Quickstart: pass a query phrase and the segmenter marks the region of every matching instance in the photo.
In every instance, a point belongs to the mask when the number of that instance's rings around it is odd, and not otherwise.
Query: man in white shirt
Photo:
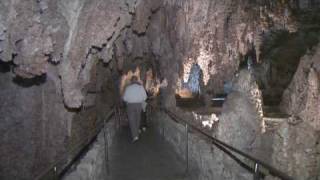
[[[138,82],[138,78],[134,75],[131,79],[131,84],[127,86],[124,92],[123,99],[127,104],[127,114],[128,116],[131,133],[133,139],[133,143],[139,139],[139,132],[141,117],[142,106],[144,105],[146,98],[147,100],[147,95],[145,90],[143,86]]]

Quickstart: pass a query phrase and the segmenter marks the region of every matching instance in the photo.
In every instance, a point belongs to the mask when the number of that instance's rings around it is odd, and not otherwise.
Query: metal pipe
[[[106,122],[104,119],[104,125],[103,129],[104,135],[104,141],[105,147],[104,145],[105,155],[105,160],[107,175],[109,174],[109,157],[108,142],[108,138],[106,132]]]
[[[114,129],[117,130],[117,123],[118,122],[114,121]],[[117,116],[117,109],[115,107],[115,116]]]
[[[58,179],[57,168],[58,167],[54,166],[54,179]]]
[[[188,124],[185,125],[186,133],[186,145],[185,154],[186,158],[185,156],[186,160],[186,173],[188,173],[189,167],[189,158],[188,153],[189,155],[188,150],[189,145],[187,144],[189,144],[188,141],[189,137],[188,139]]]
[[[224,98],[213,98],[210,100],[215,101],[224,101],[226,99]]]
[[[256,180],[260,180],[259,171],[259,164],[257,163],[255,163],[254,172],[254,178],[252,179]]]
[[[165,138],[165,135],[164,124],[162,124],[162,137]]]
[[[118,119],[117,117],[118,121],[118,129],[120,129],[121,125],[121,111],[120,107],[116,108],[118,109]]]
[[[164,140],[165,138],[165,136],[164,131],[165,133],[164,128],[164,121],[161,121],[162,130],[161,128],[161,132],[162,131],[161,133]]]

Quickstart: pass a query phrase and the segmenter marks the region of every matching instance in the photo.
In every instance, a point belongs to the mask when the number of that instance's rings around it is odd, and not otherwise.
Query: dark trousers
[[[138,137],[139,133],[139,131],[141,119],[142,106],[141,103],[128,103],[127,106],[127,112],[129,123],[130,128],[131,132],[132,138],[137,137]]]

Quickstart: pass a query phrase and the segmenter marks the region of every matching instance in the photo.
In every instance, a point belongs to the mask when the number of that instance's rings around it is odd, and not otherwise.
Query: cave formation
[[[2,180],[61,179],[111,179],[116,180],[132,178],[137,179],[230,179],[244,180],[253,178],[254,163],[238,154],[233,158],[211,142],[203,133],[218,139],[270,165],[276,169],[295,179],[315,180],[320,179],[320,25],[320,0],[105,0],[0,0],[0,176]],[[124,130],[127,126],[125,105],[121,99],[124,89],[133,75],[137,76],[149,95],[147,114],[150,129],[136,145],[126,141]],[[116,152],[127,154],[121,147],[133,153],[137,147],[141,155],[150,158],[158,155],[165,158],[156,158],[145,170],[142,162],[136,162],[128,156],[118,157]],[[278,178],[261,166],[259,175],[261,179],[273,180]],[[126,157],[133,167],[143,168],[138,175],[132,170],[116,174],[126,168]],[[187,140],[183,124],[174,121],[173,115],[183,119],[190,127]],[[187,161],[189,172],[177,177],[168,170],[183,171]],[[110,162],[106,159],[106,139]],[[171,153],[158,154],[161,150]]]

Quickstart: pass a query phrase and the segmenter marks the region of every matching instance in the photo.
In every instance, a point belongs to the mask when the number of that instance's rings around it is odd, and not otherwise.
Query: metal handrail
[[[78,144],[82,144],[88,141],[88,143],[79,150],[71,159],[72,160],[66,160],[65,156],[56,161],[45,170],[40,175],[36,176],[35,180],[40,180],[44,178],[52,171],[54,171],[57,176],[61,176],[59,175],[62,174],[70,167],[70,164],[76,160],[84,149],[93,143],[97,135],[101,132],[102,128],[96,130],[90,138],[86,139],[80,143]],[[103,120],[105,124],[105,122],[110,120],[115,114],[115,108],[113,108],[109,113],[108,111],[106,118]],[[64,161],[68,161],[67,162],[66,164],[65,162],[60,171],[61,172],[57,172],[57,166]],[[71,149],[72,150],[67,152],[73,152],[73,151],[79,148],[77,145],[75,148]],[[87,140],[90,139],[89,141]]]
[[[231,151],[240,155],[254,162],[255,164],[255,168],[254,170],[256,175],[261,173],[259,169],[259,165],[260,165],[267,169],[271,175],[275,176],[284,180],[294,180],[294,178],[293,178],[279,170],[268,164],[238,149],[218,139],[203,131],[199,128],[193,125],[187,121],[177,116],[177,115],[170,111],[164,108],[159,108],[162,110],[172,118],[175,122],[185,124],[211,140],[213,144],[221,150],[228,154],[230,156],[231,156],[230,151],[226,150],[227,149],[231,150]]]

